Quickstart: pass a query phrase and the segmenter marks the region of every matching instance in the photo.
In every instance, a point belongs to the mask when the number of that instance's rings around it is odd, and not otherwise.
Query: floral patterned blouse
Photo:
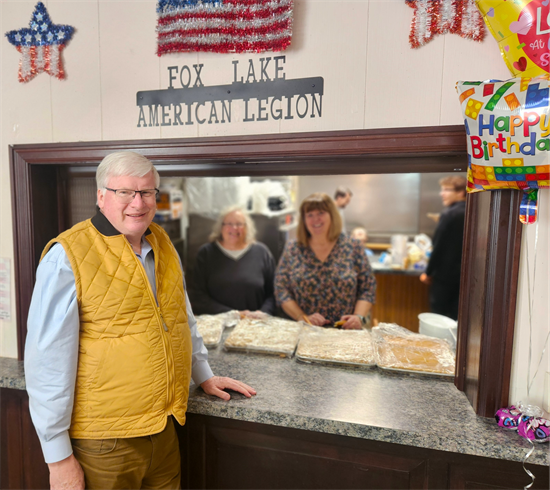
[[[305,246],[294,240],[288,243],[278,265],[275,278],[275,297],[279,305],[289,300],[294,300],[305,313],[309,315],[318,312],[331,322],[338,321],[343,315],[353,314],[357,300],[364,300],[371,303],[375,302],[376,281],[368,260],[359,241],[353,239],[342,233],[326,260],[321,263],[309,246]]]

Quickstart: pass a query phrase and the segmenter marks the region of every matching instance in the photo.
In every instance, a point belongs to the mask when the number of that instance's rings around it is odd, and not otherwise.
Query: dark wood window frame
[[[466,171],[467,158],[464,126],[440,126],[434,127],[386,129],[180,139],[17,145],[10,148],[11,181],[15,256],[16,302],[19,359],[23,359],[27,317],[40,252],[48,240],[66,228],[66,187],[70,171],[92,176],[102,158],[113,151],[130,150],[142,153],[153,161],[162,175],[201,176],[240,176],[440,172]],[[519,215],[520,192],[505,190],[468,195],[462,274],[455,386],[464,392],[479,415],[492,416],[497,408],[508,404],[521,234]],[[388,189],[388,196],[399,195],[399,189]]]

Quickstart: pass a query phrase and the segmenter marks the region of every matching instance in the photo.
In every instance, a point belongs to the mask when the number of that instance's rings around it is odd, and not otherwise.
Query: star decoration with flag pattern
[[[65,79],[65,74],[62,62],[61,54],[67,43],[72,37],[74,30],[73,26],[53,24],[50,18],[46,8],[42,2],[38,2],[32,15],[29,27],[10,31],[5,34],[9,42],[14,45],[21,54],[19,66],[19,82],[28,82],[39,73],[45,72],[59,79]]]

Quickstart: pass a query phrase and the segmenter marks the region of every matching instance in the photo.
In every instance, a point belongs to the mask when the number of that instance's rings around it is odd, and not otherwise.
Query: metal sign
[[[259,58],[259,65],[250,58],[244,71],[238,61],[233,61],[233,81],[227,85],[205,86],[201,78],[204,64],[176,66],[168,66],[169,78],[169,87],[163,90],[141,91],[137,93],[137,104],[139,111],[137,127],[192,125],[197,124],[224,124],[232,122],[233,103],[242,103],[244,110],[243,122],[263,121],[285,119],[285,120],[322,117],[322,101],[324,82],[323,77],[315,77],[296,79],[287,79],[284,70],[285,56]]]

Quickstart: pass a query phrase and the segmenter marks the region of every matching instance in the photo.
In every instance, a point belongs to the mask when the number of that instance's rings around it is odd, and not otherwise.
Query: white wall
[[[545,385],[550,377],[550,361],[548,343],[548,338],[550,331],[550,286],[549,263],[550,229],[548,225],[550,221],[550,191],[543,190],[539,199],[539,223],[525,227],[522,242],[522,253],[520,267],[518,302],[516,317],[511,384],[510,389],[510,403],[517,403],[521,402],[539,406],[549,412],[550,399],[549,386]]]
[[[407,174],[333,175],[299,176],[299,186],[298,203],[315,192],[323,192],[333,197],[337,187],[341,186],[350,190],[353,194],[350,202],[345,209],[345,217],[346,231],[350,232],[356,227],[360,226],[366,228],[371,238],[378,234],[387,235],[397,233],[412,235],[419,233],[420,184],[421,180],[421,175],[417,173]],[[439,212],[441,208],[441,200],[438,195],[434,211]],[[391,188],[399,188],[399,196],[391,195]],[[435,187],[439,189],[437,182]]]
[[[54,23],[73,25],[77,30],[63,54],[67,79],[63,82],[42,73],[27,84],[18,83],[17,76],[19,53],[4,38],[1,45],[0,217],[0,257],[13,258],[8,144],[130,139],[165,138],[351,129],[462,124],[462,118],[454,87],[457,80],[507,79],[510,75],[491,36],[479,44],[454,35],[440,36],[419,50],[411,50],[407,42],[413,11],[403,0],[295,0],[293,45],[286,51],[285,73],[287,78],[322,76],[324,80],[323,117],[248,123],[242,122],[243,116],[235,109],[232,124],[153,127],[137,128],[138,112],[135,102],[137,91],[168,88],[168,66],[204,63],[203,80],[206,86],[232,82],[232,60],[239,60],[241,64],[267,56],[259,54],[229,55],[203,53],[175,54],[158,58],[155,54],[156,0],[43,0]],[[1,0],[0,24],[3,32],[28,26],[36,0]],[[0,322],[0,356],[17,356],[15,319]],[[515,376],[524,370],[524,354],[516,349]],[[529,327],[524,318],[518,316],[517,332],[520,336]],[[549,218],[541,219],[539,234],[547,234]],[[536,323],[547,322],[547,317],[536,317]],[[539,277],[548,276],[548,263]],[[12,316],[14,312],[15,297],[12,290]],[[519,307],[521,311],[525,299],[522,294]]]

